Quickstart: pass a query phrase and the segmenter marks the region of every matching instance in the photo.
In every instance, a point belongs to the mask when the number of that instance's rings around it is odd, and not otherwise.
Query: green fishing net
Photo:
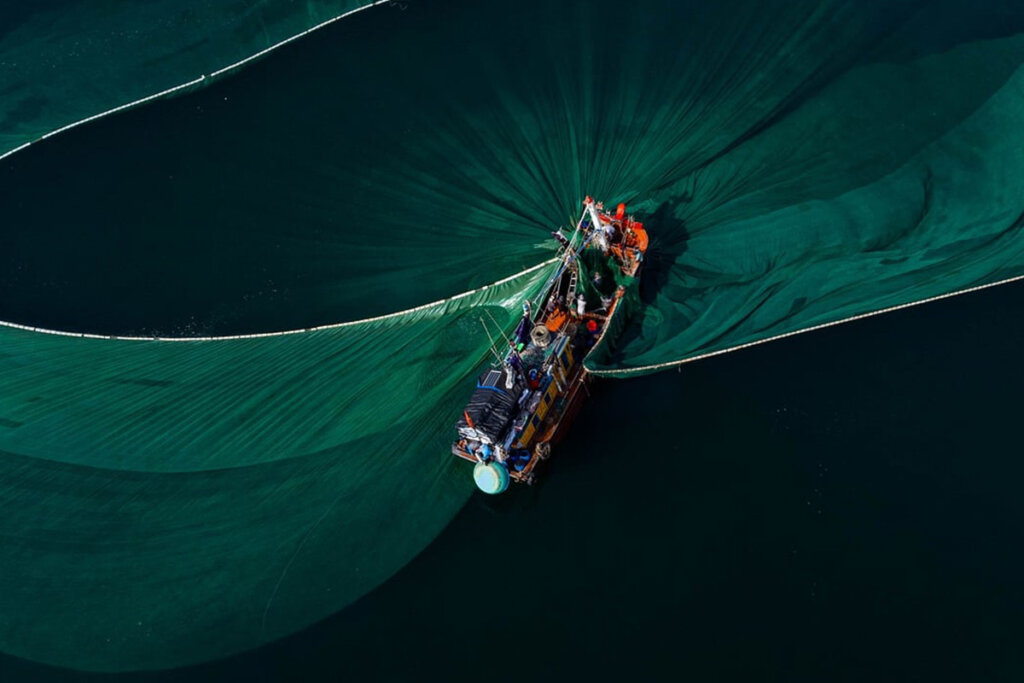
[[[372,3],[367,0],[336,0],[211,2],[206,0],[149,0],[143,3],[114,0],[95,2],[68,0],[44,0],[24,3],[4,3],[0,8],[0,155],[74,123],[181,86],[197,86],[231,66],[315,26]]]
[[[502,284],[432,307],[344,327],[251,339],[183,342],[95,339],[7,329],[0,333],[0,534],[0,650],[76,668],[107,670],[175,666],[255,646],[337,611],[394,572],[437,533],[472,490],[471,478],[446,452],[453,422],[488,350],[478,319],[490,311],[505,324],[545,277],[555,246],[547,231],[574,223],[585,195],[628,204],[652,236],[643,278],[629,293],[621,331],[587,361],[599,375],[644,373],[717,351],[1022,274],[1024,11],[1018,3],[809,1],[484,2],[424,0],[372,8],[307,36],[207,87],[106,117],[32,145],[0,162],[0,319],[33,326],[100,334],[201,336],[297,329],[394,313],[511,278]],[[215,52],[237,58],[280,39],[279,33],[257,39],[253,23],[242,32],[179,33],[172,60],[92,57],[96,78],[116,71],[118,88],[21,77],[23,96],[67,92],[60,116],[20,114],[0,129],[9,147],[64,122],[155,91]],[[68,11],[88,31],[102,21],[76,2],[27,17],[0,39],[0,55],[22,54],[42,71],[32,40],[51,40],[40,17]],[[304,28],[320,17],[319,5],[263,2],[240,14],[278,16],[273,26]],[[178,14],[111,3],[125,22]],[[239,21],[236,5],[210,1],[203,12]]]
[[[535,291],[548,272],[538,269],[468,296],[388,318],[293,335],[195,342],[71,338],[0,327],[0,358],[5,382],[0,397],[1,470],[0,637],[4,650],[33,659],[89,669],[166,667],[225,654],[285,634],[339,609],[396,571],[440,531],[470,493],[465,474],[448,466],[454,412],[487,349],[479,318],[510,324],[520,314],[520,293]]]

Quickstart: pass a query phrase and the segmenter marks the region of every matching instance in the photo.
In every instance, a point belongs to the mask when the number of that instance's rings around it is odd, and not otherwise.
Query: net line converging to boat
[[[914,301],[896,305],[784,333],[721,349],[667,362],[624,368],[611,368],[587,369],[594,376],[620,377],[668,369],[701,360],[742,350],[802,334],[824,329],[930,303],[1013,283],[1024,281],[1024,275],[1021,275]]]
[[[343,19],[362,11],[392,1],[390,0],[374,0],[374,1],[330,18],[299,33],[292,35],[240,60],[207,74],[203,74],[193,79],[121,105],[52,130],[1,154],[1,161],[37,143],[85,124],[134,107],[159,99],[219,77],[301,38]]]
[[[306,328],[269,332],[234,335],[188,337],[103,335],[91,333],[83,333],[43,328],[5,321],[0,321],[0,326],[43,334],[90,339],[116,340],[120,341],[203,342],[262,338],[304,334],[319,331],[352,327],[364,324],[379,322],[431,309],[475,295],[505,284],[553,264],[558,259],[549,259],[514,274],[478,288],[457,294],[453,296],[404,310],[367,318],[328,324]]]

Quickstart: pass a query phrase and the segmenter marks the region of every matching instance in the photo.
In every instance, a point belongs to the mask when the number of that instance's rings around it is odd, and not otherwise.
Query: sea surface
[[[780,341],[639,379],[601,382],[539,485],[493,499],[476,493],[441,535],[395,577],[338,614],[284,640],[225,660],[164,672],[109,675],[76,673],[3,656],[0,665],[3,681],[444,680],[642,680],[915,681],[1018,680],[1024,672],[1022,651],[1024,501],[1018,492],[1024,475],[1020,438],[1024,285],[1008,286]]]
[[[377,528],[407,508],[363,509],[343,526],[330,516],[306,545],[310,498],[276,491],[282,527],[249,560],[225,532],[217,548],[237,562],[223,576],[254,577],[251,599],[219,609],[252,625],[282,612],[309,627],[225,658],[164,670],[94,673],[0,654],[0,683],[71,681],[143,682],[405,680],[1016,681],[1024,678],[1024,514],[1020,387],[1024,378],[1024,284],[1016,283],[813,332],[631,379],[601,380],[538,485],[493,498],[472,492],[470,469],[430,441],[419,445],[447,505],[408,523],[422,551],[406,564],[381,559]],[[748,17],[728,35],[694,29],[707,62],[671,73],[732,75],[736,81],[701,81],[708,109],[690,112],[688,135],[657,134],[639,151],[628,146],[633,126],[664,126],[656,100],[686,93],[682,80],[650,95],[648,114],[617,109],[588,130],[618,131],[617,144],[597,145],[582,173],[555,144],[574,123],[549,117],[573,78],[559,73],[530,96],[528,62],[542,63],[549,48],[570,48],[573,17],[547,15],[542,2],[519,5],[509,30],[493,7],[491,27],[466,39],[488,59],[457,72],[458,55],[441,48],[464,28],[466,3],[432,1],[419,16],[397,3],[316,35],[201,91],[100,120],[0,162],[7,227],[0,227],[0,317],[16,322],[99,333],[189,335],[280,330],[394,311],[490,282],[551,256],[547,235],[586,180],[610,188],[624,178],[664,196],[693,191],[680,210],[686,219],[651,266],[645,300],[657,313],[656,295],[676,292],[670,282],[726,224],[746,225],[777,209],[760,234],[784,256],[791,251],[777,231],[804,216],[843,215],[838,198],[918,162],[955,190],[947,204],[931,201],[930,173],[920,214],[956,219],[940,225],[956,238],[956,224],[978,228],[965,189],[1001,135],[935,152],[923,151],[991,102],[1013,111],[1019,13],[1012,3],[993,3],[959,21],[959,3],[899,3],[899,22],[873,2],[847,34],[842,24],[822,22],[836,40],[801,43],[821,64],[801,72],[784,32]],[[41,624],[22,641],[9,625],[31,611],[32,595],[0,579],[0,629],[5,641],[38,653],[48,640],[77,655],[80,644],[127,632],[135,617],[118,602],[174,600],[172,592],[132,595],[106,584],[112,607],[101,621],[83,610],[77,622]],[[758,107],[825,111],[884,82],[893,105],[843,109],[859,132],[889,126],[868,144],[832,130],[845,149],[805,144],[803,156],[773,147],[791,119],[759,118]],[[931,273],[936,287],[1018,274],[1009,250],[980,238],[936,249],[938,264],[966,263]],[[125,664],[103,653],[89,664],[113,670],[168,657],[197,660],[220,635],[185,618],[170,627],[176,651],[133,634]],[[118,575],[103,563],[109,545],[130,548],[148,516],[122,527],[113,520],[60,569],[69,577]],[[148,451],[151,480],[181,498],[184,523],[206,532],[202,510],[188,518],[207,486],[202,461],[164,475]],[[660,155],[726,157],[748,136],[775,142],[728,160],[699,181]],[[314,588],[344,588],[360,563],[389,578],[367,593],[310,607]],[[882,184],[867,197],[877,226],[906,209],[905,196]],[[906,63],[942,106],[872,74]],[[991,168],[1007,206],[1021,203],[1019,161]],[[241,451],[224,478],[246,471],[263,484],[291,469],[253,466],[255,455]],[[445,219],[443,258],[419,259],[433,229],[423,216]],[[21,570],[39,549],[19,537],[0,558]],[[110,496],[127,495],[139,472],[111,467]],[[380,483],[386,454],[364,453],[359,473]],[[535,103],[542,127],[519,132],[498,124],[522,119]],[[507,90],[477,78],[489,69],[524,81]],[[188,568],[192,547],[171,535],[173,562]],[[850,301],[863,303],[858,286],[887,287],[850,271]],[[420,469],[386,474],[413,492]],[[622,22],[641,34],[671,29],[635,18]],[[244,514],[248,479],[229,479]],[[33,454],[1,454],[8,474]],[[422,51],[396,51],[426,27]],[[874,246],[906,248],[898,229]],[[719,29],[730,24],[720,8],[703,19]],[[331,534],[357,553],[331,556]],[[78,469],[34,460],[38,472]],[[647,68],[646,49],[621,48]],[[800,306],[818,306],[812,281]],[[604,84],[627,90],[625,70]],[[439,420],[449,420],[455,404],[435,406]],[[1012,160],[1017,144],[1010,135],[1000,153]],[[514,162],[496,153],[511,148],[523,151]],[[249,637],[221,638],[228,650]],[[956,280],[978,263],[977,279]],[[176,484],[191,477],[200,493]],[[778,18],[803,25],[796,11]],[[254,520],[250,534],[275,520]]]

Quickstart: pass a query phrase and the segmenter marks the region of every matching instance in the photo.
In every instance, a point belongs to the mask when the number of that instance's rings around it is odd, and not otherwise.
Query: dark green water
[[[581,417],[541,486],[494,501],[476,495],[429,548],[388,582],[350,607],[305,631],[255,651],[202,666],[161,673],[111,676],[77,674],[3,657],[0,666],[4,681],[433,680],[680,680],[1018,680],[1024,669],[1020,653],[1024,519],[1017,390],[1024,378],[1019,349],[1024,336],[1024,287],[1010,286],[705,361],[675,372],[603,385]],[[636,406],[634,418],[607,420],[622,402]]]
[[[475,310],[353,329],[339,340],[200,345],[185,359],[158,342],[120,356],[115,344],[1,332],[0,378],[18,376],[18,391],[0,391],[0,646],[67,670],[2,655],[0,680],[450,679],[1017,680],[1022,675],[1018,400],[1022,289],[1012,286],[782,342],[652,376],[601,385],[541,486],[492,501],[472,494],[468,471],[444,456],[444,442],[474,356]],[[584,192],[629,201],[647,216],[654,239],[642,311],[615,360],[628,370],[1024,272],[1023,11],[1016,2],[647,2],[627,13],[615,2],[424,2],[383,7],[309,37],[207,88],[75,129],[0,162],[0,320],[101,333],[189,335],[279,330],[392,312],[492,282],[550,257],[546,230],[566,221]],[[112,676],[72,671],[161,668],[210,660],[194,667]],[[30,368],[52,375],[35,392]],[[109,428],[120,410],[136,417]]]
[[[108,118],[37,145],[0,163],[0,196],[9,226],[0,237],[0,319],[65,330],[178,336],[280,330],[361,318],[437,300],[521,271],[552,255],[547,230],[572,221],[584,194],[629,204],[652,220],[658,284],[620,362],[627,367],[679,358],[1015,275],[1024,267],[1020,159],[1024,9],[1014,2],[830,2],[716,3],[647,0],[626,13],[616,1],[514,4],[428,0],[370,10],[306,38],[203,90]]]

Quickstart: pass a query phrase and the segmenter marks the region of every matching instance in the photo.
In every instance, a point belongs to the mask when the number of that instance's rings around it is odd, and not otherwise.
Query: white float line
[[[174,92],[199,84],[207,78],[204,74],[193,80],[120,106],[114,108],[105,112],[88,117],[79,121],[62,127],[41,136],[39,139],[43,140],[76,127],[111,114],[133,107],[158,98],[171,94]]]
[[[638,367],[590,371],[591,374],[599,376],[627,375],[640,372],[670,368],[712,357],[741,350],[804,333],[811,332],[891,312],[937,301],[994,287],[1024,280],[1024,274],[999,281],[931,297],[870,312],[785,333],[724,349],[706,353],[680,360]]]
[[[555,263],[559,258],[553,258],[490,284],[440,300],[405,310],[368,318],[307,328],[273,332],[238,335],[195,337],[125,336],[90,334],[40,328],[0,320],[0,326],[43,334],[90,339],[100,339],[126,341],[202,342],[264,338],[307,333],[348,327],[382,321],[439,306],[477,294],[509,282]]]
[[[285,39],[246,58],[226,67],[213,72],[208,76],[212,78],[220,75],[258,58],[282,46],[307,35],[326,26],[366,9],[391,1],[392,0],[375,0],[375,1],[363,6],[354,9],[320,23],[300,33]]]
[[[142,104],[171,94],[198,84],[209,78],[214,78],[237,68],[291,42],[309,34],[328,25],[364,10],[391,1],[389,0],[376,0],[368,4],[354,9],[320,23],[300,33],[285,39],[233,64],[217,70],[208,75],[204,74],[190,81],[128,103],[64,126],[44,134],[35,140],[23,144],[0,155],[0,161],[28,147],[32,144],[98,119]]]
[[[10,150],[4,154],[0,155],[0,160],[12,155],[30,146],[32,143],[31,141],[23,144]]]

